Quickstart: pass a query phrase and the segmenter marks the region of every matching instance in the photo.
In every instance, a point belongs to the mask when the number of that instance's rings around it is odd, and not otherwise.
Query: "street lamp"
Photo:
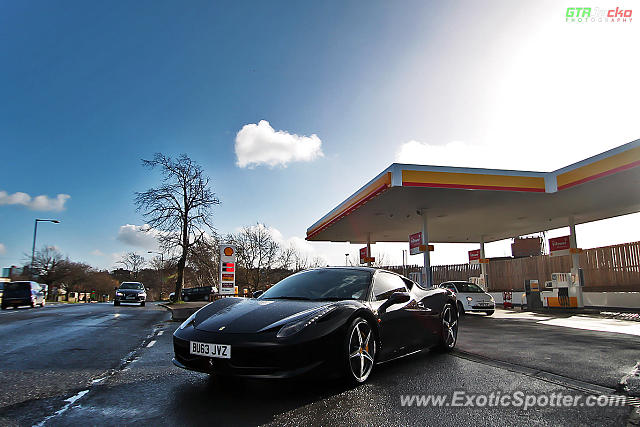
[[[160,298],[162,301],[163,287],[164,289],[163,277],[164,261],[162,252],[148,251],[149,254],[157,254],[161,256],[161,268],[159,272],[160,278]]]
[[[32,252],[32,256],[30,270],[31,275],[33,276],[33,268],[35,257],[36,238],[38,222],[51,222],[56,224],[60,223],[60,221],[55,219],[35,219],[34,234],[33,239]]]

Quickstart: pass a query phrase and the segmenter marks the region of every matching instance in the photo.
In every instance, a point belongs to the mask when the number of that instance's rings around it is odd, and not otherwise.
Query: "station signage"
[[[235,295],[235,283],[236,261],[237,258],[236,253],[236,246],[224,244],[220,246],[220,257],[219,294],[224,295]]]
[[[375,257],[371,257],[369,253],[368,252],[368,247],[365,246],[359,250],[360,264],[363,264],[375,261]]]
[[[418,232],[413,234],[409,235],[409,251],[410,255],[415,255],[426,251],[425,245],[423,241],[422,232]]]
[[[478,264],[480,261],[481,256],[481,252],[480,249],[478,249],[476,250],[468,251],[469,263],[474,264]]]
[[[549,250],[551,256],[557,256],[568,255],[570,252],[570,236],[561,236],[563,237],[551,238],[549,240]]]

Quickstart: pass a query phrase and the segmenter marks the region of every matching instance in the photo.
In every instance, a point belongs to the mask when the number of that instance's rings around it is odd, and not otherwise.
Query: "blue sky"
[[[565,3],[548,1],[475,3],[383,2],[214,2],[140,1],[134,2],[0,1],[0,136],[4,161],[0,173],[0,191],[56,198],[59,193],[71,196],[60,210],[46,210],[46,203],[0,203],[0,265],[18,264],[30,250],[34,218],[59,218],[62,224],[41,224],[37,243],[54,245],[71,258],[110,268],[120,253],[132,250],[143,254],[153,243],[128,235],[126,225],[144,225],[133,204],[133,193],[153,186],[158,177],[141,167],[140,160],[158,152],[173,155],[185,152],[205,168],[222,203],[215,211],[215,226],[222,234],[259,221],[269,225],[283,242],[294,242],[335,264],[342,259],[347,245],[303,244],[306,228],[385,167],[406,155],[420,163],[550,170],[640,137],[637,103],[640,87],[637,77],[639,23],[572,26],[564,21]],[[257,124],[265,119],[275,131],[320,139],[322,155],[272,166],[261,163],[239,168],[235,150],[236,136],[245,125]],[[587,245],[630,240],[624,224],[638,222],[635,216],[602,226],[623,230],[600,239],[596,228],[584,228]],[[441,262],[464,261],[467,248],[443,250]],[[399,262],[399,247],[390,245],[391,260]],[[613,75],[621,90],[605,89]],[[420,152],[406,152],[410,141]]]

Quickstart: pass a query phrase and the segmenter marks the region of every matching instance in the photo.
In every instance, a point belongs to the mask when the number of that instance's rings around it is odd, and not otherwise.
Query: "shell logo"
[[[225,247],[223,252],[225,256],[232,256],[234,252],[233,248],[231,247]]]

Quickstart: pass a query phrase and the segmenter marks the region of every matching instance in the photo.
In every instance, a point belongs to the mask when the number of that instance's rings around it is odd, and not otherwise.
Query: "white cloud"
[[[242,168],[247,167],[251,168],[263,164],[273,167],[279,165],[285,167],[291,162],[308,162],[324,155],[321,148],[322,142],[316,134],[309,136],[301,136],[283,131],[275,131],[267,120],[262,120],[257,124],[247,124],[237,133],[235,143],[235,150],[237,158],[237,165]]]
[[[4,244],[0,243],[0,255],[5,254],[6,252],[6,246]]]
[[[9,195],[6,191],[0,191],[0,205],[20,205],[28,207],[29,209],[41,211],[62,211],[67,200],[71,198],[71,196],[67,194],[59,194],[54,198],[50,198],[45,195],[40,195],[32,198],[29,194],[22,192],[17,192]]]
[[[93,250],[90,254],[95,256],[99,256],[101,257],[105,255],[103,252],[98,249]]]
[[[129,245],[151,250],[158,250],[158,237],[161,233],[160,231],[153,229],[147,224],[141,226],[129,224],[127,224],[120,227],[116,239]]]

